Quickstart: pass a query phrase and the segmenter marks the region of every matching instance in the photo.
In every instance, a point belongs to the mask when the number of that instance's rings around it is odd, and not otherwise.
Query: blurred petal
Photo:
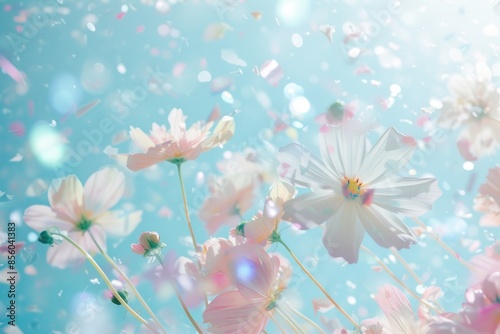
[[[235,130],[235,126],[234,119],[229,116],[224,116],[219,122],[213,132],[201,145],[203,150],[204,151],[223,145],[229,141],[233,137]]]
[[[74,228],[74,224],[65,220],[60,218],[49,206],[39,205],[35,205],[28,207],[25,211],[23,219],[28,226],[37,231],[40,232],[49,228],[53,226],[59,228],[59,229],[68,231]]]
[[[250,302],[246,299],[237,291],[228,291],[217,296],[207,307],[203,314],[204,323],[210,323],[209,332],[216,334],[239,333],[248,334],[260,334],[267,322],[267,316],[268,312],[264,310],[262,302]]]
[[[143,152],[147,152],[150,147],[154,147],[155,145],[148,135],[145,134],[141,129],[137,128],[135,128],[131,126],[129,131],[130,137],[134,144],[138,146]]]
[[[395,333],[418,333],[417,328],[417,323],[415,319],[411,305],[407,297],[397,288],[391,285],[387,284],[380,288],[375,300],[384,313],[390,325],[391,330]]]
[[[51,207],[64,219],[70,221],[77,221],[80,217],[83,204],[83,187],[79,179],[74,175],[69,175],[69,176],[52,181],[48,192],[48,196]]]
[[[152,147],[148,149],[147,153],[138,153],[129,155],[127,161],[127,168],[133,171],[137,171],[146,168],[150,167],[155,164],[162,162],[168,159],[169,157],[165,152],[165,151],[161,145],[157,145],[159,146]]]
[[[101,225],[106,232],[116,236],[126,236],[130,234],[137,226],[141,222],[142,212],[141,210],[128,213],[121,211],[109,211],[97,218],[96,217],[95,223]]]
[[[92,211],[94,215],[96,215],[104,212],[116,205],[123,195],[125,187],[125,178],[124,174],[115,168],[105,168],[92,174],[86,182],[84,188],[84,201],[85,209]]]

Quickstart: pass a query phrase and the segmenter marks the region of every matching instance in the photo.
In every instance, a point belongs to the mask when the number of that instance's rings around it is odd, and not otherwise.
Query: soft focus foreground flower
[[[280,259],[276,256],[270,255],[260,247],[249,253],[244,253],[237,257],[230,263],[236,284],[236,290],[224,292],[216,297],[208,306],[203,314],[204,322],[211,324],[209,331],[213,333],[260,333],[265,327],[269,318],[277,304],[278,299],[285,288],[289,275],[280,275]]]
[[[266,182],[271,183],[273,180],[275,172],[273,172],[273,165],[270,157],[265,156],[273,153],[262,149],[257,152],[253,149],[249,148],[241,152],[224,152],[224,160],[217,162],[217,167],[223,174],[228,175],[244,174],[253,177],[255,177],[258,182]]]
[[[496,166],[495,168],[490,169],[487,178],[486,183],[482,184],[479,189],[479,195],[475,199],[475,203],[474,210],[486,213],[480,220],[480,226],[500,227],[500,166]]]
[[[375,300],[381,309],[385,316],[387,322],[383,323],[383,333],[394,334],[398,334],[402,333],[409,334],[424,334],[428,332],[429,327],[429,322],[426,320],[418,320],[415,316],[409,300],[399,289],[386,283],[379,291],[375,298]]]
[[[198,213],[199,218],[207,223],[206,227],[209,234],[213,234],[223,225],[227,225],[234,228],[241,220],[240,216],[243,214],[252,206],[254,198],[255,180],[251,177],[245,174],[235,174],[237,175],[224,176],[211,179],[208,183],[208,187],[210,194],[203,203]]]
[[[212,121],[205,124],[198,122],[194,124],[188,129],[186,129],[185,117],[181,109],[173,108],[168,117],[171,129],[167,130],[165,125],[161,126],[154,122],[149,136],[144,133],[141,129],[132,127],[130,129],[130,137],[135,144],[145,152],[143,153],[131,154],[127,160],[127,167],[133,171],[137,171],[151,166],[158,163],[165,161],[176,163],[180,163],[186,160],[195,160],[201,153],[224,144],[233,136],[235,129],[234,121],[232,117],[228,116],[223,116],[211,134],[210,130],[213,124]]]
[[[487,277],[478,288],[471,288],[466,293],[466,303],[463,304],[463,308],[457,313],[449,313],[443,314],[435,318],[435,323],[431,325],[429,334],[448,333],[455,333],[474,334],[491,333],[496,334],[500,333],[500,272],[495,272]]]
[[[481,284],[484,279],[490,274],[500,270],[500,241],[496,241],[493,245],[486,247],[483,254],[477,255],[470,260],[469,262],[474,269],[472,273],[471,282],[471,286],[477,285]]]
[[[161,256],[161,249],[165,247],[167,244],[161,243],[159,234],[155,232],[145,232],[140,235],[138,244],[132,244],[131,247],[132,251],[136,253],[145,257],[150,257],[153,259],[157,256]]]
[[[448,84],[452,96],[444,100],[440,116],[438,120],[438,125],[444,128],[449,128],[454,129],[462,126],[464,128],[459,136],[458,143],[459,151],[466,160],[473,160],[488,155],[494,154],[495,150],[500,144],[500,94],[491,81],[491,71],[485,63],[479,62],[476,65],[476,74],[467,76],[461,75],[454,75],[450,77]]]
[[[127,214],[121,211],[109,211],[122,197],[125,187],[125,177],[123,173],[114,168],[105,168],[92,174],[83,186],[79,179],[73,175],[52,181],[48,193],[50,206],[34,205],[27,208],[24,214],[24,220],[28,226],[40,232],[51,227],[55,227],[68,232],[68,236],[89,252],[98,252],[97,248],[88,232],[91,232],[102,249],[106,251],[106,233],[116,236],[125,236],[132,232],[141,220],[142,211],[135,211]],[[69,243],[63,242],[60,246],[50,248],[47,253],[47,260],[49,264],[61,268],[84,260],[84,256]]]
[[[301,195],[287,202],[283,219],[298,225],[305,230],[326,222],[323,242],[332,257],[342,257],[350,263],[357,262],[359,250],[365,231],[382,247],[408,248],[415,240],[412,232],[403,222],[399,216],[415,217],[426,213],[441,193],[434,178],[408,178],[399,176],[398,172],[407,164],[415,148],[414,140],[402,135],[392,128],[388,129],[370,151],[366,152],[366,140],[364,136],[347,135],[342,129],[334,128],[330,132],[320,135],[320,148],[322,161],[299,144],[291,144],[281,149],[278,156],[282,170],[281,176],[297,186],[312,188],[313,192]]]

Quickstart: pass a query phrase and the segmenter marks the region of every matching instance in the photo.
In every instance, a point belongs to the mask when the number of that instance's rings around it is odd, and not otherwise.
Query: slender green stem
[[[465,267],[471,271],[477,273],[477,270],[468,263],[455,251],[440,239],[438,234],[431,230],[430,230],[428,226],[419,219],[417,218],[413,218],[414,221],[425,230],[425,232],[433,238],[440,246]]]
[[[354,325],[357,332],[361,332],[360,327],[356,321],[333,299],[323,287],[314,277],[301,262],[295,255],[289,247],[280,239],[277,242],[281,243],[289,253],[302,270],[313,282],[323,293],[326,297],[350,322]]]
[[[128,277],[121,269],[109,256],[101,247],[89,229],[88,232],[92,239],[94,243],[98,248],[100,252],[104,257],[109,264],[117,271],[126,282],[134,294],[138,299],[141,304],[146,310],[163,333],[166,333],[166,331],[157,317],[146,302],[138,291],[135,286]]]
[[[176,163],[177,167],[183,201],[184,211],[185,215],[187,224],[189,229],[193,244],[195,251],[196,255],[199,251],[199,249],[191,223],[190,217],[187,200],[184,184],[182,174],[181,163]],[[206,292],[204,295],[204,299],[205,307],[209,306],[208,305],[208,298]],[[201,273],[202,269],[202,266],[199,259],[198,258],[197,265],[198,263],[198,268]]]
[[[127,303],[119,294],[109,279],[104,272],[89,253],[82,248],[82,247],[69,237],[61,233],[53,232],[53,235],[61,237],[74,246],[79,252],[85,256],[85,257],[100,275],[104,281],[115,297],[128,312],[135,318],[153,332],[157,334],[157,330],[153,327],[144,319],[131,308]]]
[[[184,302],[177,288],[175,280],[174,282],[172,279],[170,283],[172,284],[172,285],[176,295],[185,313],[189,319],[193,326],[194,326],[198,333],[202,334],[203,332],[197,323],[192,316],[190,312]],[[160,255],[156,255],[156,258],[161,265],[164,270],[166,270],[162,259]]]
[[[277,306],[276,309],[277,313],[283,318],[296,333],[304,334],[304,332],[300,329],[299,325],[284,312],[284,310],[281,310],[279,306]]]
[[[186,217],[187,224],[190,232],[194,248],[195,248],[195,253],[198,253],[198,246],[192,226],[190,218],[185,189],[182,174],[181,163],[176,163],[177,167],[179,179],[182,195],[184,208],[184,212]]]
[[[325,334],[326,334],[321,328],[321,327],[309,318],[303,314],[299,311],[292,307],[290,304],[286,303],[285,303],[290,310],[298,316],[304,320],[309,323],[319,331],[320,333]]]
[[[436,308],[428,302],[424,300],[419,296],[411,289],[406,286],[385,264],[379,257],[363,245],[361,245],[361,249],[363,249],[366,253],[370,254],[389,275],[402,287],[415,298],[423,304],[433,310],[437,314],[441,313],[441,311]]]

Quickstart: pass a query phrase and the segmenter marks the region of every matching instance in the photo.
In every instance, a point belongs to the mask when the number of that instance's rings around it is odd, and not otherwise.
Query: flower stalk
[[[90,254],[86,251],[78,244],[69,237],[61,233],[57,232],[52,232],[52,236],[57,236],[62,238],[68,242],[78,250],[89,262],[95,269],[99,274],[113,294],[113,295],[128,312],[136,319],[144,325],[154,333],[158,333],[158,331],[153,327],[144,319],[131,308],[118,292],[104,272]],[[163,332],[166,333],[166,331]]]
[[[333,299],[325,289],[314,277],[301,262],[296,256],[293,252],[281,239],[276,237],[277,233],[273,233],[274,239],[282,245],[288,251],[290,255],[299,266],[302,270],[312,281],[321,291],[326,297],[344,316],[355,328],[356,332],[361,332],[359,324]]]
[[[152,318],[156,324],[161,330],[164,334],[166,331],[157,317],[146,302],[138,291],[135,286],[128,277],[114,261],[107,254],[101,247],[93,235],[90,230],[88,232],[92,239],[94,243],[98,248],[100,252],[108,263],[116,270],[125,281],[131,290],[138,299],[141,305],[145,308],[147,312]]]

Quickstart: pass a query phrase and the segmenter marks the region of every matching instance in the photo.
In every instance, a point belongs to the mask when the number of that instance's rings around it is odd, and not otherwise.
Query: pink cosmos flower
[[[313,192],[303,194],[285,203],[283,219],[296,224],[305,230],[325,223],[326,227],[323,238],[323,243],[332,257],[342,257],[350,263],[357,262],[360,246],[366,230],[381,247],[407,248],[416,241],[412,232],[403,222],[399,216],[416,217],[426,213],[441,193],[434,178],[423,179],[402,177],[397,174],[408,162],[415,148],[414,140],[402,135],[392,128],[388,129],[367,153],[365,136],[350,135],[337,127],[328,132],[320,135],[319,144],[322,160],[315,156],[301,145],[291,144],[281,149],[277,157],[281,162],[281,176],[296,186],[312,188]]]
[[[385,321],[382,321],[383,329],[383,333],[394,334],[404,333],[407,334],[424,334],[428,333],[430,320],[418,320],[415,316],[411,305],[407,297],[397,288],[386,283],[379,291],[375,298],[375,300],[381,309],[385,316]]]
[[[224,154],[225,159],[217,163],[217,167],[223,174],[227,175],[244,174],[252,176],[259,182],[267,182],[271,183],[274,177],[272,170],[273,169],[270,162],[266,160],[262,151],[258,152],[252,149],[247,149],[242,152],[232,152],[228,155]]]
[[[121,211],[108,211],[120,201],[125,189],[125,177],[123,173],[114,168],[105,168],[92,174],[83,186],[79,179],[74,174],[60,179],[53,180],[49,188],[48,195],[50,206],[40,205],[34,205],[27,208],[24,214],[24,220],[28,226],[40,232],[53,226],[68,232],[68,236],[89,252],[99,252],[88,231],[92,233],[98,243],[106,251],[106,234],[117,236],[126,236],[134,230],[141,220],[142,211],[136,211],[129,213]],[[68,242],[64,242],[56,247],[51,247],[46,254],[48,263],[61,269],[84,260],[84,256]]]
[[[482,184],[479,189],[479,195],[475,199],[475,203],[474,210],[486,213],[480,220],[480,226],[499,227],[500,225],[500,166],[496,166],[495,168],[490,169],[487,178],[486,183]]]
[[[241,219],[240,216],[243,214],[252,206],[254,198],[255,180],[251,177],[245,174],[235,174],[237,175],[224,176],[217,178],[212,178],[209,182],[208,187],[210,194],[203,203],[198,213],[199,218],[206,222],[207,231],[212,234],[216,231],[223,225],[228,225],[232,227],[236,226]]]
[[[280,180],[276,180],[271,187],[262,214],[255,216],[252,220],[241,225],[243,235],[248,242],[261,244],[265,246],[272,234],[276,229],[282,218],[283,214],[283,205],[295,195],[295,188],[291,185]]]
[[[486,277],[478,288],[471,288],[466,293],[466,302],[458,313],[449,313],[443,314],[435,319],[435,324],[432,325],[429,332],[430,334],[445,333],[463,333],[465,334],[500,333],[500,272],[495,272]]]
[[[168,119],[171,128],[168,131],[164,125],[161,126],[154,122],[149,136],[144,133],[141,129],[132,127],[130,129],[130,137],[135,144],[145,152],[128,155],[127,163],[127,167],[133,171],[137,171],[151,166],[160,162],[167,161],[175,163],[180,163],[186,160],[192,160],[197,158],[201,153],[224,144],[233,136],[235,128],[233,117],[224,116],[217,125],[212,133],[209,132],[214,122],[211,121],[204,125],[200,122],[195,123],[188,129],[186,129],[185,117],[181,109],[173,108],[169,114]]]
[[[209,238],[202,246],[202,250],[200,259],[200,263],[203,269],[201,274],[202,278],[202,284],[207,292],[211,294],[217,294],[229,288],[234,286],[234,281],[230,272],[229,265],[231,254],[234,254],[234,248],[237,246],[242,244],[242,237],[231,237],[227,239],[221,238]]]
[[[497,241],[493,244],[485,248],[484,253],[474,256],[469,262],[474,269],[471,273],[472,273],[471,282],[471,287],[477,286],[490,274],[497,271],[500,271],[500,241]]]
[[[279,298],[285,288],[289,275],[280,275],[280,261],[277,256],[269,255],[261,247],[253,249],[251,253],[244,252],[230,263],[236,284],[236,290],[224,292],[211,301],[203,314],[204,322],[210,324],[209,331],[216,334],[235,333],[258,334],[264,329],[277,304]]]
[[[485,63],[479,62],[476,65],[476,71],[475,75],[455,75],[451,76],[448,82],[449,89],[452,95],[444,100],[438,123],[440,127],[454,129],[462,127],[463,129],[459,136],[458,143],[459,150],[463,157],[468,160],[473,160],[488,155],[492,155],[500,144],[500,94],[497,89],[491,82],[491,71]]]

